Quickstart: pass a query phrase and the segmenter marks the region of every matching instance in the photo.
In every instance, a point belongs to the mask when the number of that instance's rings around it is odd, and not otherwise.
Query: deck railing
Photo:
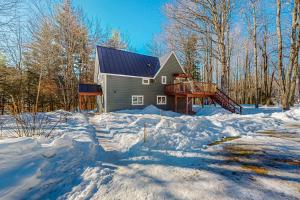
[[[173,84],[169,84],[165,86],[165,93],[169,95],[182,94],[195,94],[200,93],[213,94],[217,91],[217,87],[215,84],[211,83],[201,82],[192,81],[188,82],[184,82]]]
[[[221,99],[225,99],[225,102],[230,105],[232,106],[232,112],[240,114],[242,113],[242,106],[232,99],[226,94],[220,90],[218,89],[217,89],[216,93],[217,95],[215,96],[220,96]],[[220,103],[222,104],[221,101]]]

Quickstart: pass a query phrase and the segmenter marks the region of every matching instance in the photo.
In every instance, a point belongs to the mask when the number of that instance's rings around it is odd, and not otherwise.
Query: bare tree
[[[257,42],[257,5],[258,1],[256,0],[251,0],[252,13],[253,23],[252,35],[253,45],[254,58],[255,76],[255,108],[258,108],[259,104],[259,83],[258,66],[258,59]]]
[[[6,26],[10,24],[16,17],[16,14],[17,6],[19,2],[19,0],[1,0],[0,3],[0,30],[5,31],[4,28],[4,26]]]
[[[180,24],[193,31],[201,35],[205,35],[208,29],[212,35],[211,38],[214,44],[213,55],[220,61],[222,70],[221,71],[221,86],[224,91],[228,93],[228,54],[227,41],[228,34],[226,34],[229,24],[229,17],[231,10],[231,4],[230,0],[201,0],[197,1],[185,0],[177,0],[175,5],[168,4],[166,7],[168,17],[175,20]]]
[[[299,0],[293,0],[293,7],[291,15],[292,15],[291,29],[290,42],[290,53],[288,63],[286,68],[283,67],[283,52],[281,24],[281,0],[277,0],[276,28],[278,39],[278,72],[279,78],[278,76],[279,81],[281,96],[281,102],[283,110],[288,110],[290,107],[290,96],[293,95],[292,87],[293,83],[293,80],[296,75],[294,68],[296,68],[298,64],[297,58],[298,56],[300,39],[299,32],[299,26],[297,22],[299,15]]]
[[[104,45],[108,47],[115,48],[115,49],[119,49],[123,50],[128,49],[128,44],[124,41],[123,40],[119,31],[113,31],[112,34],[111,38],[106,41]]]

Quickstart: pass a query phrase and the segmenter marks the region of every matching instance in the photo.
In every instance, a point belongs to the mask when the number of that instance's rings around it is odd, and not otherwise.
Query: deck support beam
[[[79,95],[79,112],[81,112],[82,106],[82,97],[83,96]]]
[[[186,112],[187,116],[189,113],[188,112],[188,107],[189,109],[188,104],[189,104],[188,100],[189,98],[187,94],[186,99]]]

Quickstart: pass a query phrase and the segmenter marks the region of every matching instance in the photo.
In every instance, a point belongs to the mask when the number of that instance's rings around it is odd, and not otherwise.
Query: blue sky
[[[171,0],[73,0],[74,6],[80,6],[89,17],[96,17],[100,20],[103,27],[107,26],[113,29],[116,29],[125,34],[130,38],[130,43],[134,49],[138,52],[143,53],[147,53],[146,45],[151,42],[154,35],[160,33],[162,26],[166,21],[166,19],[163,13],[163,5]]]

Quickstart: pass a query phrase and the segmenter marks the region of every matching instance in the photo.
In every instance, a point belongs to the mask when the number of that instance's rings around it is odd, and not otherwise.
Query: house
[[[196,98],[210,98],[213,103],[218,103],[224,108],[235,113],[241,113],[242,107],[235,102],[220,90],[219,90],[215,84],[194,81],[185,71],[174,52],[172,52],[160,58],[101,46],[97,46],[96,53],[94,80],[96,85],[82,84],[79,87],[79,100],[81,103],[81,97],[85,95],[97,96],[97,103],[99,112],[111,112],[126,109],[140,109],[150,105],[154,105],[162,109],[188,114],[192,113],[193,100]],[[100,90],[97,85],[101,86]]]
[[[95,75],[94,79],[96,83],[102,86],[103,95],[98,98],[99,111],[108,112],[124,109],[138,109],[150,105],[154,105],[162,109],[171,110],[174,103],[174,98],[165,94],[164,89],[166,85],[174,83],[174,74],[183,74],[184,70],[174,52],[172,52],[160,58],[110,48],[99,46],[97,46],[95,69]]]

